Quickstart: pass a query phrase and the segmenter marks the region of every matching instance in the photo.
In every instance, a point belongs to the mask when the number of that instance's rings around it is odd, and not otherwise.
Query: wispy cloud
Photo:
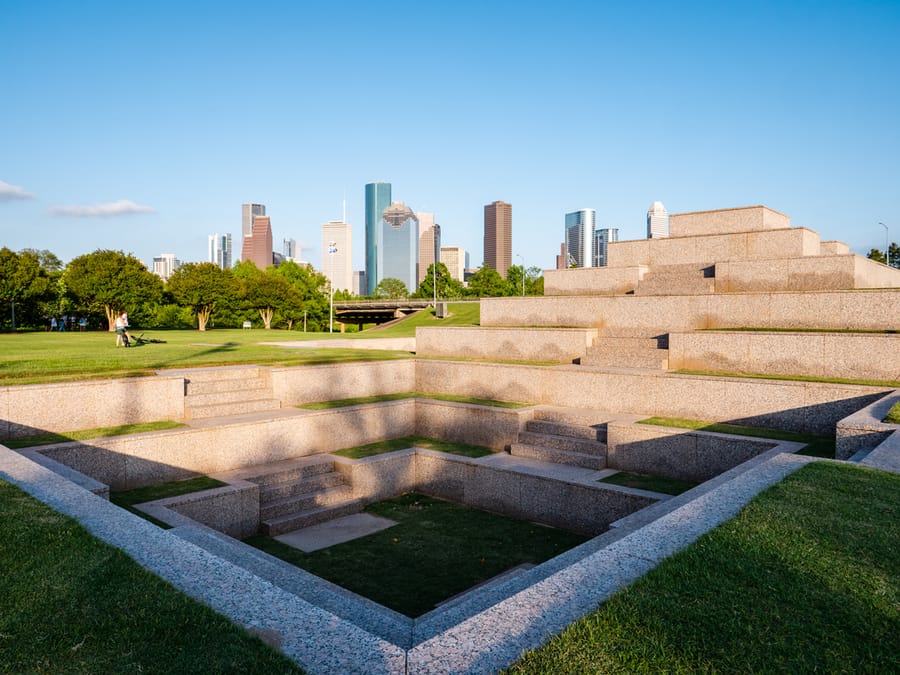
[[[0,181],[0,201],[24,200],[33,198],[33,194],[29,193],[19,186],[11,185],[3,181]]]
[[[119,200],[111,203],[90,205],[75,205],[52,207],[50,213],[57,216],[86,217],[105,217],[143,213],[156,213],[154,208],[137,204],[129,200]]]

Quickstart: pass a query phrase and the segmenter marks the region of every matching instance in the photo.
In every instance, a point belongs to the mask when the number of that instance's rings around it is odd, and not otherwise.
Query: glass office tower
[[[581,209],[565,215],[565,247],[567,254],[575,263],[577,267],[592,267],[593,260],[592,251],[595,226],[596,214],[594,209]]]
[[[373,286],[373,289],[383,279],[392,278],[401,280],[410,292],[416,291],[416,269],[418,258],[419,222],[412,210],[401,202],[396,202],[384,211],[380,233],[381,237],[378,246],[378,266],[379,277]]]
[[[384,277],[379,273],[378,265],[379,255],[378,244],[383,214],[385,209],[391,205],[391,184],[386,182],[374,182],[365,185],[365,230],[367,295],[372,295],[379,280]]]

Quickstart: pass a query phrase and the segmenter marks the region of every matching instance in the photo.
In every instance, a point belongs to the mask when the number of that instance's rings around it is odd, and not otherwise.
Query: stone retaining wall
[[[688,481],[703,482],[777,446],[779,441],[737,437],[732,435],[637,424],[625,424],[610,422],[608,426],[608,439],[607,466],[612,469],[648,474]]]
[[[484,298],[481,302],[481,326],[562,326],[598,328],[601,335],[645,337],[671,332],[681,332],[712,328],[805,328],[845,330],[883,330],[887,327],[900,327],[900,289],[878,289],[863,291],[836,291],[791,293],[746,293],[670,296],[597,296]]]
[[[589,295],[623,295],[634,291],[649,269],[647,265],[624,267],[594,267],[544,271],[544,296]]]
[[[401,360],[360,362],[311,366],[272,368],[270,374],[274,396],[282,401],[282,406],[290,406],[299,404],[415,391],[415,362],[412,358]]]
[[[465,362],[423,360],[418,365],[418,376],[429,383],[433,393],[462,394],[482,398],[518,401],[564,407],[589,408],[616,413],[620,412],[730,422],[819,434],[833,434],[836,422],[890,392],[890,388],[806,382],[682,375],[661,372],[614,370],[604,371],[578,366],[538,367]]]
[[[740,260],[715,263],[715,293],[798,291],[808,290],[813,291],[899,287],[900,283],[900,271],[858,255],[832,255],[800,258],[761,260]]]
[[[839,421],[837,425],[836,450],[835,458],[844,460],[848,459],[858,452],[872,450],[893,434],[900,431],[900,425],[882,422],[894,404],[900,402],[900,391],[894,391]]]
[[[416,355],[426,357],[450,357],[513,361],[535,361],[569,363],[585,355],[598,333],[593,329],[516,328],[440,327],[419,327],[416,331]]]
[[[737,232],[760,231],[790,227],[790,218],[786,215],[765,206],[753,206],[674,214],[670,215],[670,238]]]
[[[27,385],[0,388],[0,438],[17,438],[44,432],[60,432],[163,420],[181,420],[184,416],[184,377],[158,376],[154,377],[99,380],[89,380],[80,382]]]
[[[674,332],[669,334],[669,368],[673,370],[696,370],[751,374],[796,375],[826,378],[857,379],[891,382],[900,382],[900,334],[809,333],[700,331],[687,333]]]

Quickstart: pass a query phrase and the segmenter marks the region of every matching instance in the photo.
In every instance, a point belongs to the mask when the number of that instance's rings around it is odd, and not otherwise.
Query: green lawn
[[[0,673],[300,673],[292,662],[206,606],[189,598],[135,563],[122,552],[92,537],[75,521],[57,513],[11,484],[0,481],[0,600]]]
[[[415,617],[434,609],[436,604],[520,564],[543,562],[585,541],[586,537],[532,523],[504,517],[418,494],[412,493],[371,505],[365,511],[398,522],[395,526],[356,540],[311,553],[305,553],[267,537],[256,537],[246,542],[339,585],[411,617]]]
[[[262,344],[266,342],[312,339],[328,339],[327,334],[260,330],[214,330],[205,332],[193,331],[154,331],[153,336],[165,340],[165,344],[146,344],[128,349],[115,347],[115,336],[107,333],[85,332],[0,334],[0,386],[148,375],[159,369],[228,365],[247,363],[277,366],[409,358],[409,353],[375,350],[335,349],[295,349]]]
[[[844,465],[815,462],[758,496],[739,514],[667,561],[541,648],[527,654],[508,673],[640,673],[900,673],[900,505],[900,475]]]
[[[883,421],[887,423],[896,424],[900,424],[900,403],[895,403],[889,411],[887,416]]]
[[[699,483],[638,473],[620,471],[603,479],[600,482],[673,495],[678,495],[698,485]]]
[[[3,444],[10,449],[16,449],[68,442],[126,435],[185,427],[185,424],[171,421],[154,422],[130,424],[90,429],[55,433],[49,432],[32,435],[27,437],[3,440]]]
[[[391,337],[414,337],[416,327],[422,325],[478,325],[480,307],[479,303],[450,303],[451,316],[444,320],[435,319],[432,310],[420,312],[388,328],[349,334],[255,329],[251,330],[217,329],[201,332],[196,330],[146,331],[144,337],[162,339],[165,344],[144,344],[127,349],[115,346],[115,334],[103,332],[40,332],[0,334],[0,386],[150,375],[160,369],[241,364],[250,363],[271,366],[283,366],[408,358],[411,354],[403,352],[340,348],[296,349],[263,344],[284,341],[386,338]],[[137,335],[143,333],[139,329],[132,332]]]
[[[782,430],[697,420],[663,417],[652,417],[636,422],[642,424],[696,430],[796,442],[808,445],[797,454],[826,458],[834,458],[835,452],[835,436],[823,436]]]
[[[475,458],[494,454],[493,450],[484,446],[470,445],[416,436],[407,436],[339,450],[332,453],[336,455],[351,459],[359,459],[410,448],[414,446],[431,450]]]

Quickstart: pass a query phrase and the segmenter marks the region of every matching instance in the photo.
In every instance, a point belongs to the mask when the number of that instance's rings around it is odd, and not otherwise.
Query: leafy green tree
[[[900,247],[896,242],[892,242],[889,247],[890,259],[889,263],[891,267],[900,269]],[[867,255],[868,258],[884,264],[886,261],[885,255],[882,250],[872,248]]]
[[[374,290],[374,297],[381,299],[404,299],[408,297],[409,293],[406,284],[401,280],[394,278],[385,278],[378,283]]]
[[[19,254],[4,246],[0,251],[0,300],[9,310],[9,324],[3,318],[3,324],[16,328],[16,306],[19,305],[19,323],[22,324],[22,319],[28,316],[31,324],[39,320],[38,303],[52,295],[52,286],[49,274],[41,268],[39,258],[35,253],[25,250]]]
[[[132,255],[112,250],[98,250],[73,259],[68,265],[63,275],[63,281],[77,308],[88,313],[105,313],[110,332],[114,331],[115,317],[120,310],[128,310],[131,323],[139,323],[143,318],[151,316],[163,294],[163,282],[158,276],[147,270],[143,263]]]
[[[457,298],[462,297],[464,293],[464,289],[461,283],[451,277],[448,269],[445,264],[439,262],[436,269],[437,283],[437,298]],[[426,275],[416,291],[413,297],[429,299],[434,298],[435,267],[433,263],[428,268]]]
[[[242,297],[248,306],[255,308],[263,321],[265,330],[270,330],[272,322],[277,310],[281,310],[295,319],[297,311],[302,305],[302,299],[299,292],[286,278],[271,271],[267,271],[261,274],[248,276],[240,281]]]
[[[468,286],[469,294],[478,297],[499,297],[511,295],[510,285],[503,279],[497,271],[485,266],[481,266],[469,279]]]
[[[197,318],[199,331],[206,331],[210,317],[218,303],[231,301],[235,295],[235,284],[230,270],[224,270],[213,263],[187,263],[178,268],[168,280],[167,289],[178,305],[190,308]]]
[[[330,308],[328,281],[326,277],[309,266],[299,264],[293,261],[286,261],[274,269],[274,273],[285,278],[297,289],[300,299],[300,306],[294,308],[294,316],[284,316],[291,328],[294,322],[306,317],[306,324],[314,327],[318,330],[323,330],[327,327]],[[335,301],[340,299],[342,291],[335,291]]]

